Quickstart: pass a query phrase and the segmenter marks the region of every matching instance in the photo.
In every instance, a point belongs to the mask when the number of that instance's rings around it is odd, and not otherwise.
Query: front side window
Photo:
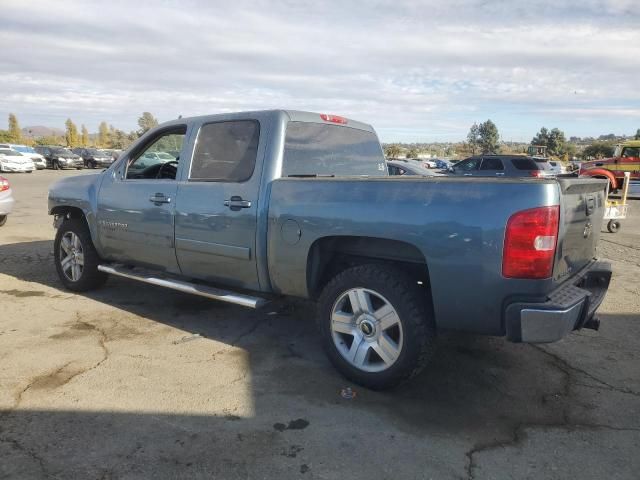
[[[156,137],[141,150],[135,153],[128,165],[126,179],[175,179],[177,173],[178,157],[167,153],[169,151],[178,152],[182,149],[182,145],[186,134],[186,127],[178,127],[178,128],[163,132]]]
[[[625,158],[635,158],[640,157],[640,148],[625,147],[623,150],[622,157]]]
[[[480,158],[471,158],[458,162],[455,166],[455,170],[467,172],[465,171],[473,171],[478,169],[480,162]]]
[[[254,120],[239,120],[214,123],[203,125],[199,132],[193,157],[189,179],[199,181],[244,182],[251,178],[255,167],[260,131],[259,123]]]
[[[305,122],[288,122],[285,143],[282,176],[301,176],[324,175],[347,176],[386,176],[386,165],[383,152],[375,133],[368,131],[342,126]]]

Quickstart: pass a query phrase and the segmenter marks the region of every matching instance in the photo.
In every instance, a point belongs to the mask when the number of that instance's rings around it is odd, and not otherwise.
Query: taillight
[[[5,178],[4,177],[0,177],[0,192],[8,190],[10,187],[9,181]]]
[[[502,271],[503,277],[529,279],[543,279],[551,277],[552,273],[559,225],[559,206],[548,206],[535,208],[517,212],[510,217],[507,223],[504,242]]]
[[[325,121],[333,123],[342,124],[347,124],[347,119],[343,117],[335,115],[324,114],[320,114],[320,118]]]
[[[543,171],[539,170],[530,170],[529,173],[530,176],[538,178],[543,177],[544,175]]]

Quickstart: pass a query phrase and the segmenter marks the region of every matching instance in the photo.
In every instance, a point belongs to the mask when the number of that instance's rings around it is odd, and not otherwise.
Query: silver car
[[[14,201],[11,188],[8,180],[0,175],[0,226],[2,226],[6,223],[7,217],[11,212],[13,207]]]

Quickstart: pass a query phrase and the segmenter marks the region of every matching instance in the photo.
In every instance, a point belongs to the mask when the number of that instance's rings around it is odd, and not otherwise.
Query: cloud
[[[596,135],[598,128],[629,133],[637,128],[633,113],[640,108],[637,76],[640,71],[640,18],[631,1],[530,2],[484,1],[334,2],[185,2],[27,2],[10,0],[4,4],[0,38],[3,49],[3,63],[0,78],[0,116],[14,111],[24,124],[60,125],[68,116],[94,130],[101,120],[132,130],[141,111],[151,111],[163,121],[178,116],[263,108],[291,108],[334,112],[373,123],[384,140],[454,139],[463,138],[471,122],[491,117],[500,120],[498,127],[517,137],[530,138],[537,129],[535,122],[560,126],[573,134]]]

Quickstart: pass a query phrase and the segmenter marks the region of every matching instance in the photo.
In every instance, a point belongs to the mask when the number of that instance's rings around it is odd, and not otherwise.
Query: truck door
[[[260,185],[261,162],[256,161],[259,155],[263,156],[265,139],[260,137],[260,121],[242,119],[202,124],[194,141],[192,161],[189,169],[184,171],[177,193],[175,235],[177,260],[182,273],[186,276],[243,288],[258,290],[259,286],[256,259],[257,202]]]
[[[110,259],[132,264],[145,266],[160,270],[177,271],[174,244],[174,213],[177,188],[176,172],[187,129],[187,125],[175,125],[159,131],[136,149],[112,171],[107,173],[101,185],[98,197],[97,221],[102,255]],[[154,154],[155,162],[148,162],[149,152]]]

